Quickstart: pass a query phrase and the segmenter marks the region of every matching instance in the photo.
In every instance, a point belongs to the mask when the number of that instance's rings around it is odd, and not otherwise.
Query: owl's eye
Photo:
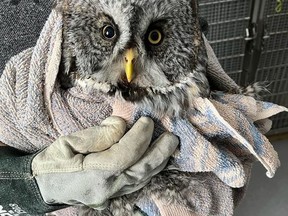
[[[103,32],[103,37],[106,39],[110,40],[115,38],[116,36],[116,32],[115,28],[111,25],[107,25],[103,27],[103,31],[102,34]]]
[[[161,32],[162,31],[160,31],[156,29],[151,31],[150,32],[148,36],[148,40],[150,44],[151,43],[153,45],[158,45],[162,42],[163,36]]]

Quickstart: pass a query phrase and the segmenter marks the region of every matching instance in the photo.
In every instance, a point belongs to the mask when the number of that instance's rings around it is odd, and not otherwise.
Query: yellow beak
[[[137,57],[134,49],[128,49],[125,54],[125,71],[127,79],[128,82],[130,83],[132,81],[133,77],[134,63],[134,59]]]

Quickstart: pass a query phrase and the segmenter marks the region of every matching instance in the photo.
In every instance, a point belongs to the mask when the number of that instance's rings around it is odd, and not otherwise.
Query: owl
[[[96,89],[106,94],[139,104],[144,107],[149,107],[162,113],[169,113],[176,116],[188,107],[193,97],[207,97],[210,92],[209,84],[205,74],[207,59],[198,17],[197,16],[197,4],[195,0],[151,0],[147,1],[139,0],[87,0],[83,1],[77,0],[67,0],[60,4],[64,15],[63,50],[64,73],[61,80],[68,85],[79,85]]]
[[[57,3],[57,9],[62,11],[64,21],[63,26],[62,64],[59,76],[63,88],[80,85],[84,88],[90,88],[95,89],[105,94],[135,103],[144,108],[148,108],[170,116],[184,115],[195,97],[209,97],[210,87],[206,75],[207,58],[198,16],[198,6],[196,0],[151,0],[147,1],[141,0],[64,0]],[[154,193],[158,196],[181,199],[180,191],[192,181],[188,173],[173,171],[160,174],[153,182],[153,186],[148,186],[139,194],[148,195]],[[117,215],[122,216],[134,215],[135,208],[134,203],[140,195],[135,196],[129,196],[112,200],[110,207],[102,211],[91,211],[88,215]]]

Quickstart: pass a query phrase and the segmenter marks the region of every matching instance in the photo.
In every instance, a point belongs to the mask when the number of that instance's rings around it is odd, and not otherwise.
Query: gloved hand
[[[166,165],[170,157],[176,149],[179,141],[175,136],[169,133],[162,134],[148,149],[152,136],[154,128],[154,123],[150,118],[142,117],[135,124],[124,136],[126,125],[125,121],[118,117],[109,117],[99,126],[80,131],[70,135],[61,137],[55,141],[52,145],[38,154],[32,161],[32,170],[37,182],[44,200],[49,204],[67,204],[71,205],[82,204],[99,209],[103,208],[110,198],[134,192],[145,186],[153,176],[161,171]]]

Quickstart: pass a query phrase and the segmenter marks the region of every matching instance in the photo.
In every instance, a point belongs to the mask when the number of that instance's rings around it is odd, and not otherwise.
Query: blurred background
[[[264,100],[273,102],[288,107],[288,0],[199,0],[200,6],[200,15],[208,21],[210,28],[208,37],[222,65],[227,73],[241,86],[245,86],[256,81],[268,81],[270,84],[269,88],[270,92],[264,95]],[[273,119],[274,123],[273,129],[269,135],[272,140],[275,148],[279,153],[282,166],[276,174],[276,178],[268,179],[265,175],[265,170],[259,165],[255,165],[252,174],[251,182],[246,197],[240,206],[236,211],[235,216],[288,216],[288,174],[288,113],[279,115]],[[50,12],[50,4],[48,0],[0,0],[0,48],[2,49],[0,53],[0,73],[3,71],[5,63],[12,55],[30,47],[34,46],[41,29]],[[28,20],[23,20],[20,15],[24,13],[30,15]],[[4,4],[14,5],[15,10],[11,11]],[[7,37],[7,32],[14,35],[14,38]]]

